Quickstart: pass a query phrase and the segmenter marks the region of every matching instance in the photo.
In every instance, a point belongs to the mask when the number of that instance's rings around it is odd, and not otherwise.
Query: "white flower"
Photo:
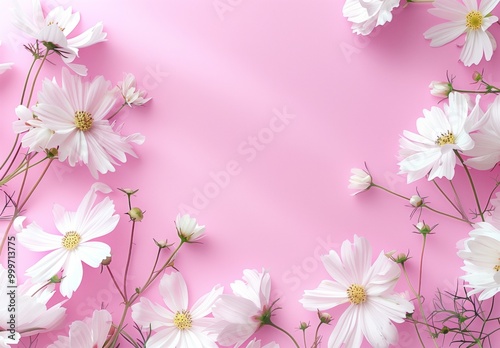
[[[99,23],[77,36],[69,38],[69,36],[80,22],[80,15],[78,12],[72,13],[72,8],[64,9],[60,6],[53,9],[45,16],[39,0],[33,0],[33,9],[32,16],[29,16],[18,4],[14,11],[13,18],[13,24],[22,31],[39,41],[45,43],[47,47],[53,47],[56,52],[60,53],[63,61],[73,70],[80,75],[87,75],[87,68],[82,65],[72,63],[78,55],[80,49],[106,40],[106,33],[103,33],[103,24]]]
[[[152,99],[150,98],[146,98],[147,93],[145,91],[137,89],[136,79],[134,75],[130,73],[125,75],[124,79],[118,86],[124,99],[125,103],[132,107],[132,105],[140,106]]]
[[[77,289],[82,281],[83,273],[82,261],[95,269],[100,265],[101,261],[110,255],[110,248],[106,243],[92,241],[92,239],[103,236],[113,231],[119,220],[119,216],[115,214],[113,202],[107,196],[100,202],[94,205],[97,197],[97,190],[108,194],[112,189],[101,183],[95,183],[83,199],[76,212],[68,212],[61,206],[55,205],[53,209],[54,218],[56,227],[60,234],[56,235],[45,232],[36,223],[32,223],[22,230],[17,236],[22,245],[33,251],[51,251],[25,272],[36,281],[46,281],[63,269],[63,276],[60,286],[61,294],[69,298]],[[21,229],[22,218],[16,222],[16,228]]]
[[[392,19],[392,14],[391,12],[394,8],[399,6],[400,0],[346,0],[346,1],[343,7],[343,14],[349,21],[353,23],[351,28],[354,33],[364,35],[370,34],[376,26],[384,25],[386,22],[390,22]]]
[[[16,319],[15,321],[16,331],[20,333],[22,337],[32,336],[43,332],[47,332],[58,328],[64,320],[66,308],[61,307],[64,302],[60,302],[49,308],[47,304],[54,294],[54,283],[48,286],[44,283],[37,283],[33,284],[29,278],[22,284],[17,286],[16,295]],[[8,323],[12,312],[8,310],[10,302],[9,290],[8,286],[10,283],[7,270],[0,264],[0,308],[4,308],[0,313],[0,323]]]
[[[464,242],[463,249],[458,252],[458,256],[464,260],[464,265],[461,269],[468,273],[460,278],[468,282],[473,289],[467,293],[471,295],[480,293],[479,300],[484,300],[493,297],[500,289],[500,230],[488,222],[480,222],[475,224],[475,229],[469,233],[469,238]]]
[[[20,104],[15,110],[16,115],[18,116],[18,120],[13,122],[13,131],[18,134],[23,134],[22,140],[22,144],[24,147],[28,147],[30,152],[39,152],[45,150],[52,136],[53,132],[49,129],[37,118],[33,115],[32,111]]]
[[[74,321],[69,328],[69,336],[59,336],[57,341],[47,347],[48,348],[102,348],[108,336],[112,323],[112,318],[110,313],[105,310],[94,310],[92,318],[86,318],[82,321]]]
[[[469,134],[479,125],[482,113],[477,103],[468,117],[469,106],[466,97],[458,93],[449,93],[449,105],[442,109],[435,107],[423,111],[424,117],[418,119],[416,124],[419,135],[405,130],[400,140],[400,174],[408,173],[406,182],[410,183],[428,175],[429,182],[437,177],[442,178],[452,179],[455,173],[456,157],[455,151],[471,150],[474,146],[474,142]]]
[[[110,89],[111,85],[101,76],[96,77],[92,82],[84,82],[81,77],[70,74],[67,69],[63,69],[61,87],[54,81],[46,79],[38,96],[38,103],[33,108],[33,112],[46,128],[50,129],[53,133],[46,147],[58,147],[58,157],[61,162],[67,160],[72,167],[79,162],[87,165],[92,175],[97,178],[99,172],[103,174],[114,170],[115,159],[126,163],[126,154],[135,155],[129,142],[139,140],[135,138],[128,139],[116,132],[106,117],[115,103],[115,89]]]
[[[210,292],[203,296],[189,309],[188,304],[188,292],[186,284],[180,272],[174,272],[170,274],[165,274],[160,281],[159,289],[167,308],[153,303],[149,299],[142,297],[140,302],[132,306],[132,319],[144,328],[150,328],[155,332],[147,342],[147,348],[157,348],[168,347],[187,348],[196,347],[217,348],[214,335],[206,331],[207,327],[212,324],[213,318],[206,318],[211,312],[214,302],[223,291],[223,287],[217,285]]]
[[[497,96],[486,112],[484,117],[486,121],[479,129],[477,133],[471,134],[471,136],[475,144],[475,147],[465,152],[466,155],[472,157],[465,161],[466,165],[481,170],[488,170],[493,168],[500,160],[500,97]]]
[[[438,47],[453,41],[463,34],[465,34],[465,41],[460,56],[460,60],[467,66],[474,64],[479,64],[483,56],[489,61],[496,47],[496,42],[493,36],[487,31],[490,26],[498,21],[498,17],[491,15],[491,11],[496,7],[500,0],[481,0],[479,7],[476,0],[463,0],[463,4],[455,0],[435,0],[433,4],[435,8],[428,9],[431,14],[449,21],[435,26],[431,28],[424,33],[424,37],[431,40],[431,47]]]
[[[431,95],[438,97],[445,98],[447,98],[450,93],[452,92],[452,88],[451,84],[447,82],[433,81],[432,81],[429,86]]]
[[[358,190],[350,195],[355,195],[364,191],[368,190],[372,185],[372,178],[370,174],[365,170],[357,168],[351,168],[351,176],[349,182],[348,188],[351,189]]]
[[[175,222],[178,235],[183,240],[187,242],[193,242],[203,237],[204,235],[205,227],[203,224],[202,226],[198,225],[196,219],[191,217],[187,214],[182,215],[178,214]]]
[[[0,63],[0,74],[3,74],[6,70],[11,69],[11,68],[13,64],[14,63]],[[1,45],[1,40],[0,43]]]
[[[397,342],[397,330],[392,322],[402,323],[407,314],[413,312],[414,308],[411,303],[399,295],[394,293],[394,287],[400,275],[400,268],[381,252],[375,262],[371,266],[372,251],[371,247],[366,239],[354,236],[354,244],[347,240],[342,244],[340,257],[334,250],[322,257],[323,264],[334,280],[323,280],[316,290],[306,290],[303,297],[300,301],[306,309],[315,311],[329,309],[345,303],[350,303],[348,307],[337,321],[328,343],[328,348],[341,347],[343,343],[347,347],[360,347],[364,336],[372,347],[386,347]]]
[[[224,346],[235,345],[234,348],[240,347],[261,325],[261,318],[264,314],[269,316],[273,308],[270,302],[271,280],[269,273],[264,270],[260,273],[256,270],[250,270],[248,269],[243,271],[243,281],[238,280],[231,284],[233,294],[222,294],[215,303],[213,310],[213,315],[216,320],[213,330],[218,334],[217,341],[220,345]]]
[[[263,346],[261,346],[261,340],[257,341],[255,337],[252,341],[250,341],[246,347],[247,348],[279,348],[280,346],[274,342],[274,341]]]

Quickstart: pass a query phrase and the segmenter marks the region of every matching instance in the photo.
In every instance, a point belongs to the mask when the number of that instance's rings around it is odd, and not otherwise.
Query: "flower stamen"
[[[75,126],[79,129],[84,132],[88,130],[92,127],[93,121],[92,115],[89,113],[85,111],[76,111],[74,121],[75,119]]]
[[[500,265],[496,265],[492,268],[497,272],[500,271]]]
[[[173,321],[174,325],[180,330],[184,330],[189,329],[192,327],[192,319],[191,315],[189,311],[181,311],[183,312],[178,311],[175,315]]]
[[[347,290],[347,294],[349,301],[353,304],[357,305],[365,302],[367,298],[366,291],[363,286],[356,284],[352,284]]]
[[[447,133],[443,133],[439,136],[435,142],[437,145],[442,146],[450,144],[455,144],[455,139],[456,141],[454,134],[450,132],[452,131],[447,131]]]
[[[481,12],[477,11],[478,10],[473,10],[466,15],[466,27],[472,30],[477,30],[481,28],[483,21],[484,17]]]
[[[66,249],[70,251],[71,251],[77,248],[81,240],[81,236],[76,232],[74,231],[70,231],[65,234],[62,240],[62,246]]]

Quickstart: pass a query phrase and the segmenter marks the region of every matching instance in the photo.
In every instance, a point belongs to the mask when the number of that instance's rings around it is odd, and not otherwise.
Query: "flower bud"
[[[351,176],[349,182],[348,188],[356,190],[356,192],[350,195],[355,195],[361,192],[368,190],[373,184],[372,178],[368,171],[363,169],[355,168],[351,168]]]
[[[474,72],[472,76],[473,80],[476,82],[480,82],[483,78],[482,74],[477,71],[474,71]]]
[[[144,212],[140,209],[141,208],[135,207],[131,209],[130,210],[127,214],[128,214],[131,220],[139,222],[143,220],[144,214],[143,216]]]
[[[450,93],[451,93],[453,89],[451,83],[445,82],[436,81],[432,81],[429,86],[431,95],[438,97],[445,98],[447,98]]]
[[[423,203],[423,201],[421,197],[417,195],[413,195],[412,197],[411,195],[410,201],[409,199],[411,205],[414,207],[420,207]]]
[[[157,241],[154,239],[153,239],[155,243],[160,249],[167,248],[170,246],[168,244],[167,241],[163,240]]]
[[[329,313],[323,312],[322,312],[318,310],[318,317],[321,323],[328,324],[333,320],[331,315]]]
[[[310,327],[310,324],[305,322],[300,322],[299,329],[300,330],[304,331]]]
[[[109,256],[107,257],[101,261],[101,265],[106,266],[110,264],[112,260],[111,256]]]
[[[414,225],[417,229],[417,233],[419,233],[425,236],[426,235],[430,233],[437,225],[431,227],[423,222],[420,222],[415,225]]]

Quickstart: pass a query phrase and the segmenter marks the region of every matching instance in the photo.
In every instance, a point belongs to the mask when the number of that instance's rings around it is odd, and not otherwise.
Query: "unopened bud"
[[[139,222],[143,220],[144,214],[144,212],[139,208],[135,207],[131,209],[130,210],[127,214],[128,214],[131,220]]]
[[[101,265],[106,266],[110,264],[112,260],[111,256],[109,256],[107,257],[101,261]]]
[[[333,320],[331,315],[329,313],[323,312],[322,312],[318,310],[318,317],[321,323],[328,324]]]
[[[414,207],[420,207],[423,203],[423,201],[421,197],[417,195],[413,195],[412,197],[411,195],[410,201],[409,199],[411,205]]]

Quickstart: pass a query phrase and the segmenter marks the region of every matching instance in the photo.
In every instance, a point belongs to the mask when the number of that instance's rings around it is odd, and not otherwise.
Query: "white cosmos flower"
[[[27,279],[23,284],[18,284],[16,291],[15,289],[16,301],[16,316],[15,321],[16,331],[20,333],[22,337],[26,337],[36,335],[43,332],[49,332],[59,327],[62,323],[64,319],[66,310],[62,305],[64,301],[56,304],[51,307],[47,306],[48,301],[52,298],[55,292],[53,284],[46,286],[46,283],[32,283],[31,279]],[[9,293],[12,289],[7,286],[12,285],[9,280],[7,270],[0,264],[0,308],[5,309],[0,312],[0,330],[10,320],[10,316],[13,312],[7,310],[11,299]]]
[[[150,328],[155,332],[147,342],[147,348],[160,348],[164,347],[187,348],[197,347],[212,348],[217,348],[215,341],[215,336],[206,330],[212,324],[213,318],[206,317],[211,313],[214,302],[223,291],[223,287],[217,285],[210,292],[203,296],[189,309],[188,304],[188,292],[186,284],[180,272],[174,272],[163,276],[160,282],[159,289],[167,308],[153,303],[149,299],[142,297],[139,303],[132,306],[132,319],[144,328]]]
[[[132,105],[139,106],[143,105],[148,102],[152,98],[146,98],[147,93],[143,90],[139,90],[137,87],[136,79],[134,75],[128,72],[125,76],[123,81],[118,84],[120,90],[125,103],[131,107]]]
[[[346,1],[343,7],[343,14],[349,21],[353,23],[351,28],[354,33],[364,35],[370,34],[376,26],[384,25],[386,22],[390,22],[392,19],[392,15],[391,11],[395,8],[399,6],[400,0],[346,0]]]
[[[61,294],[69,298],[78,288],[82,280],[83,274],[82,262],[97,269],[103,259],[110,256],[110,248],[106,243],[91,241],[95,238],[103,236],[113,231],[119,220],[119,215],[115,214],[113,201],[106,197],[96,205],[97,191],[108,193],[112,190],[102,183],[96,183],[84,197],[76,212],[68,212],[61,206],[55,204],[53,211],[55,224],[59,234],[46,233],[37,223],[32,223],[25,228],[21,226],[23,218],[16,221],[16,229],[23,229],[17,236],[20,243],[30,250],[42,252],[51,251],[27,270],[26,274],[36,281],[46,281],[63,269],[63,275],[60,285]]]
[[[69,328],[69,336],[58,336],[58,340],[47,347],[48,348],[102,348],[108,336],[112,323],[112,318],[110,313],[105,310],[94,310],[92,318],[86,318],[82,321],[74,321]]]
[[[462,3],[456,0],[436,0],[433,2],[434,8],[428,9],[431,14],[449,21],[445,23],[439,24],[431,28],[424,33],[424,37],[431,40],[431,47],[437,47],[442,46],[457,39],[461,35],[465,34],[465,41],[460,56],[460,60],[467,66],[474,64],[479,64],[483,56],[488,61],[491,59],[493,52],[496,48],[496,42],[493,36],[487,31],[490,26],[498,21],[498,17],[491,15],[492,10],[496,7],[500,0],[481,0],[479,7],[476,0],[461,0]]]
[[[23,134],[22,141],[22,146],[29,148],[29,152],[40,152],[45,150],[54,132],[46,127],[45,127],[44,123],[34,116],[31,110],[20,104],[15,110],[16,115],[18,116],[18,120],[13,122],[13,129],[16,134]]]
[[[82,77],[71,75],[67,69],[63,69],[61,87],[54,81],[46,79],[43,83],[42,91],[38,95],[38,102],[32,109],[37,118],[42,122],[44,127],[50,129],[53,133],[46,147],[58,147],[58,157],[61,162],[67,160],[71,167],[78,163],[86,164],[92,174],[96,179],[99,172],[103,174],[115,170],[116,159],[123,163],[127,161],[126,154],[136,156],[130,143],[138,139],[124,137],[114,130],[113,126],[106,117],[116,102],[116,89],[111,89],[111,84],[100,75],[90,82],[82,81]]]
[[[475,229],[469,233],[469,238],[464,242],[463,249],[458,252],[458,256],[464,260],[464,265],[461,269],[468,273],[460,278],[464,279],[474,289],[467,293],[471,295],[480,293],[479,300],[484,300],[492,297],[500,291],[500,229],[487,222],[479,222],[474,225]]]
[[[449,105],[445,105],[444,110],[434,106],[429,110],[423,110],[424,116],[417,120],[417,128],[419,135],[405,130],[400,140],[400,174],[407,174],[407,182],[410,183],[422,178],[427,175],[429,181],[437,177],[442,178],[452,179],[455,173],[456,157],[455,150],[461,152],[474,148],[474,142],[469,134],[476,129],[485,120],[477,102],[469,116],[469,108],[467,98],[463,95],[455,92],[449,94]]]
[[[349,182],[348,188],[356,190],[357,191],[350,195],[355,195],[364,191],[368,190],[372,185],[372,178],[368,171],[363,169],[355,168],[351,168],[351,176]]]
[[[261,325],[260,318],[264,315],[269,315],[272,311],[272,304],[270,303],[271,281],[269,273],[265,270],[261,272],[247,269],[243,271],[243,280],[237,280],[230,285],[234,294],[222,294],[214,305],[213,312],[216,322],[212,329],[218,334],[217,341],[220,345],[225,346],[234,345],[234,348],[240,347],[248,338],[258,330]]]
[[[205,226],[203,225],[198,225],[196,219],[191,217],[187,214],[182,215],[178,214],[175,221],[177,232],[179,237],[186,242],[193,242],[200,239],[204,236]]]
[[[261,341],[259,340],[258,342],[256,338],[255,338],[251,341],[250,341],[246,347],[247,348],[280,348],[280,346],[274,342],[274,341],[263,346],[261,345]]]
[[[300,301],[306,309],[314,311],[329,309],[349,302],[348,307],[337,321],[328,343],[329,348],[341,347],[343,345],[353,348],[362,346],[363,335],[372,347],[386,347],[397,342],[397,330],[392,322],[402,323],[407,314],[413,312],[415,306],[398,294],[394,293],[394,287],[400,275],[399,267],[381,252],[375,262],[371,265],[372,251],[371,247],[366,239],[354,236],[354,243],[345,240],[341,247],[341,256],[332,250],[329,254],[322,257],[323,264],[333,280],[323,280],[316,290],[306,290]]]
[[[74,71],[80,75],[87,75],[87,68],[82,65],[72,63],[78,55],[80,49],[106,40],[106,33],[103,32],[103,24],[100,22],[91,28],[76,36],[70,38],[69,36],[80,22],[80,16],[79,12],[73,13],[71,7],[65,9],[60,6],[55,8],[45,15],[39,0],[32,0],[32,11],[31,16],[17,4],[13,14],[13,24],[22,31],[39,41],[42,42],[55,49],[61,56],[63,61]]]
[[[474,148],[464,152],[467,156],[472,157],[465,161],[466,165],[481,170],[488,170],[493,168],[500,160],[500,97],[497,96],[484,115],[486,122],[479,129],[477,133],[471,134],[471,136],[475,144]]]

